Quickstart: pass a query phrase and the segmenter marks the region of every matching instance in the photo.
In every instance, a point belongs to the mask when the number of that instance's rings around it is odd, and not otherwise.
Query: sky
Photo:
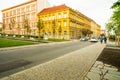
[[[116,0],[48,0],[48,2],[52,5],[50,6],[55,5],[56,5],[56,6],[61,4],[65,4],[70,7],[76,10],[78,10],[85,15],[92,19],[101,26],[102,29],[105,29],[105,23],[107,23],[108,19],[109,19],[113,12],[112,8],[111,10],[110,8],[114,2],[118,1]],[[30,0],[0,0],[0,10],[16,5],[24,2],[28,1]],[[0,23],[2,20],[2,16],[0,11]]]

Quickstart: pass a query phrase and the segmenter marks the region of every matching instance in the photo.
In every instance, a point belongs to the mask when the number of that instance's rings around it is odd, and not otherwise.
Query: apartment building
[[[42,33],[40,34],[46,33],[49,38],[59,38],[64,39],[62,38],[67,39],[79,39],[82,35],[81,31],[82,29],[86,29],[91,30],[91,22],[94,20],[92,20],[83,14],[78,11],[74,10],[73,9],[69,7],[64,4],[62,5],[56,6],[43,9],[38,15],[38,18],[39,16],[44,25],[44,28],[40,31],[44,33]],[[95,28],[95,30],[93,30],[97,37],[97,32],[99,33],[100,30],[96,27],[98,26],[94,26]],[[94,22],[95,25],[99,25],[97,24]]]
[[[94,33],[90,36],[94,36],[99,37],[101,33],[101,29],[100,25],[98,25],[95,21],[91,20],[91,31]]]
[[[9,34],[15,34],[24,35],[26,34],[26,30],[24,29],[24,25],[23,25],[25,17],[26,18],[27,18],[30,28],[30,35],[32,35],[36,36],[38,33],[37,26],[36,28],[37,17],[37,13],[41,11],[41,10],[50,6],[50,4],[46,1],[48,0],[29,0],[29,1],[15,6],[2,10],[2,16],[3,14],[2,20],[3,18],[3,23],[5,26],[5,28],[4,33]]]

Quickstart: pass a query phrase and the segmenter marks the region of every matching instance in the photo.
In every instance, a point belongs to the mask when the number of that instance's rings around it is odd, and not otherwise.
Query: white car
[[[91,37],[90,41],[93,42],[98,42],[98,38],[96,37]]]

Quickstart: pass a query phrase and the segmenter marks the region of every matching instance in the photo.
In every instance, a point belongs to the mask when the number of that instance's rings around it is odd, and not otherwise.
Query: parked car
[[[87,41],[88,39],[88,38],[84,36],[80,38],[80,41]]]
[[[90,42],[98,42],[100,40],[96,37],[91,37],[90,40]]]

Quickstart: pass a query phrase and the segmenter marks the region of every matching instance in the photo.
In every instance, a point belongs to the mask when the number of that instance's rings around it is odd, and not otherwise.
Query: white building
[[[27,17],[28,21],[29,19],[30,29],[31,30],[30,34],[35,36],[35,34],[36,36],[38,32],[37,29],[36,24],[37,20],[37,16],[38,12],[39,12],[43,9],[49,7],[50,5],[47,0],[28,0],[30,1],[17,5],[16,5],[12,7],[10,7],[6,9],[2,10],[2,15],[3,23],[5,26],[5,28],[4,33],[9,34],[15,34],[24,35],[26,34],[26,30],[24,28],[23,21],[24,17]],[[10,24],[13,19],[15,23],[15,26],[12,26]],[[12,29],[10,28],[12,27]]]

